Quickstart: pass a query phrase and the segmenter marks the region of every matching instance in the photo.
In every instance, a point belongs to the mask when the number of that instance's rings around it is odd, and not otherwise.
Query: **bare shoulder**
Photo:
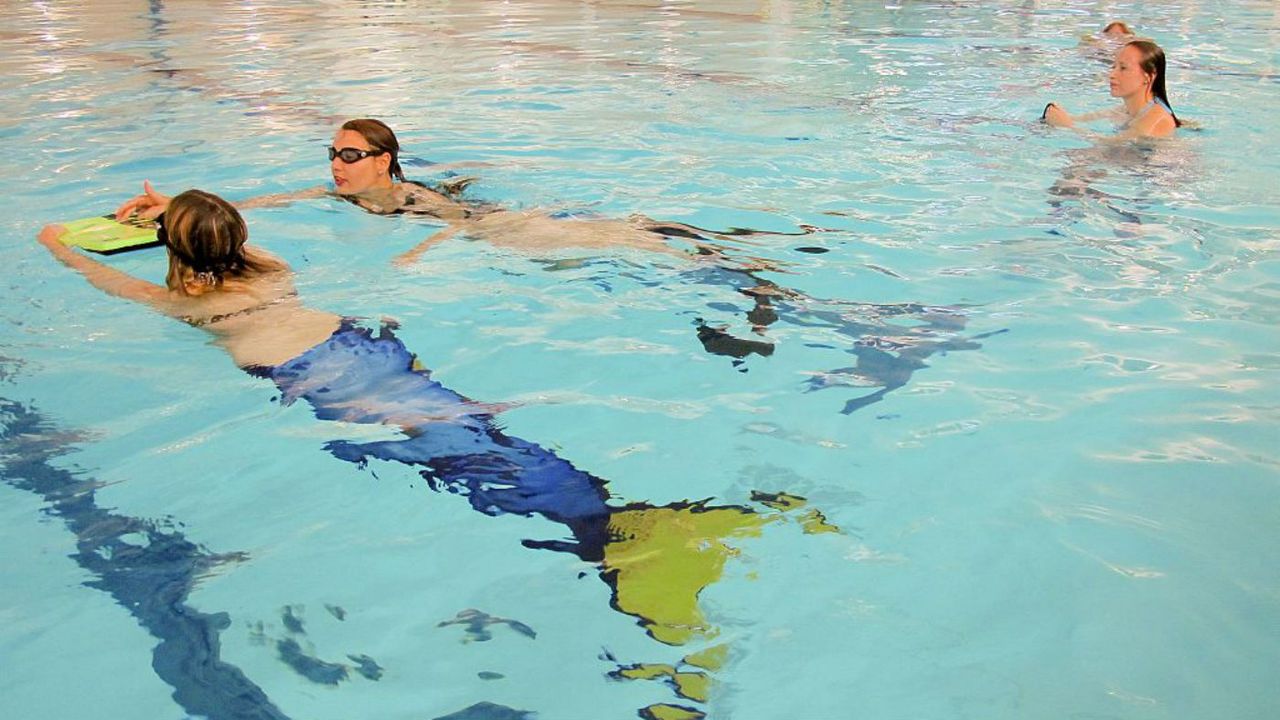
[[[1136,129],[1143,135],[1151,137],[1168,137],[1176,132],[1177,124],[1172,114],[1162,107],[1157,106],[1137,123]]]
[[[403,191],[406,197],[410,197],[429,200],[442,201],[449,201],[448,196],[423,184],[413,181],[407,181],[398,185]]]

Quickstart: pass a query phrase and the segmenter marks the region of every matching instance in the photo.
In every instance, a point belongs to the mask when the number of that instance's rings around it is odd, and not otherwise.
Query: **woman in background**
[[[1109,118],[1118,122],[1118,138],[1166,137],[1172,135],[1182,122],[1174,114],[1168,99],[1165,76],[1166,61],[1164,51],[1153,42],[1144,39],[1127,42],[1117,54],[1108,77],[1111,95],[1124,101],[1121,108],[1077,115],[1073,115],[1056,103],[1048,103],[1043,114],[1043,120],[1051,126],[1074,128],[1080,123]]]

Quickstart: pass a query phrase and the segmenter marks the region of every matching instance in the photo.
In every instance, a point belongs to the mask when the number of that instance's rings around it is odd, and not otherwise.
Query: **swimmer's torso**
[[[216,342],[230,353],[238,366],[271,366],[295,357],[330,336],[340,324],[340,316],[304,307],[294,290],[287,272],[269,274],[248,280],[230,279],[219,289],[195,297],[172,294],[170,313],[189,324],[207,331],[216,337]]]

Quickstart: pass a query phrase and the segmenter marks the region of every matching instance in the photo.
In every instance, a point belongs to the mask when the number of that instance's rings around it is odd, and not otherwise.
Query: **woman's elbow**
[[[58,239],[67,232],[65,227],[59,224],[50,224],[41,229],[37,237],[43,244]]]

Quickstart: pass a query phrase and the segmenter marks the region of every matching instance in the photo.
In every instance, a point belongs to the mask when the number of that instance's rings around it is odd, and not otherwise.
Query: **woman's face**
[[[1137,93],[1144,93],[1149,89],[1154,78],[1149,74],[1143,71],[1141,67],[1142,57],[1141,51],[1133,46],[1126,46],[1117,54],[1109,75],[1110,94],[1114,97],[1127,97]]]
[[[375,188],[392,187],[389,171],[391,160],[390,154],[384,152],[377,155],[370,155],[348,163],[339,156],[335,156],[331,161],[331,171],[337,193],[341,195],[356,195]],[[359,132],[352,130],[339,130],[334,138],[332,147],[340,152],[347,148],[365,151],[373,151],[372,147]]]

